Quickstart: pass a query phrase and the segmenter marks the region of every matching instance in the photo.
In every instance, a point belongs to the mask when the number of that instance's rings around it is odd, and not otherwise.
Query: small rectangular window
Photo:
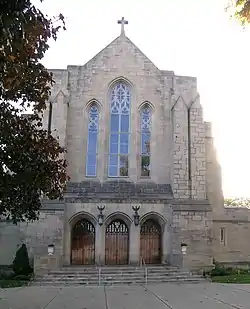
[[[225,245],[225,228],[220,228],[220,243],[224,245]]]

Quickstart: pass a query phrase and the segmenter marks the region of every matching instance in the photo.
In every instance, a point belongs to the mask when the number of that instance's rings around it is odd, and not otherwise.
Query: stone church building
[[[220,168],[213,143],[211,124],[204,121],[202,107],[195,77],[175,75],[173,71],[162,70],[156,67],[132,41],[125,35],[124,26],[127,22],[121,19],[121,34],[87,63],[81,66],[68,65],[67,69],[52,70],[55,82],[48,107],[43,116],[45,128],[51,128],[54,135],[59,137],[61,145],[66,147],[67,172],[70,177],[63,201],[54,201],[44,200],[39,221],[32,223],[23,223],[15,226],[2,219],[0,223],[0,265],[10,264],[17,248],[24,241],[27,245],[31,256],[37,265],[48,256],[48,246],[53,245],[56,267],[67,265],[121,265],[130,264],[137,265],[143,260],[148,264],[183,265],[183,246],[186,250],[185,263],[191,269],[204,269],[212,266],[214,260],[226,263],[245,263],[250,261],[250,247],[248,241],[250,236],[249,213],[246,209],[224,208]]]

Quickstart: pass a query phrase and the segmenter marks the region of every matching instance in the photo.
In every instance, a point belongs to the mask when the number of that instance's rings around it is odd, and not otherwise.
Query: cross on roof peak
[[[118,20],[118,24],[121,24],[121,35],[125,35],[124,25],[127,25],[128,23],[129,22],[125,20],[123,16],[121,20]]]

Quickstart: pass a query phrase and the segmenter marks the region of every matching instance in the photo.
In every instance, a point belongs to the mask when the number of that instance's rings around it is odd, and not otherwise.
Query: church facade
[[[44,128],[50,128],[67,150],[65,157],[68,163],[67,171],[70,178],[63,201],[44,201],[38,222],[13,226],[3,220],[0,224],[0,239],[1,249],[0,264],[8,264],[18,245],[25,241],[37,265],[44,263],[44,257],[48,255],[48,245],[53,245],[57,268],[66,265],[137,265],[143,261],[147,264],[163,264],[183,266],[183,260],[189,269],[203,269],[212,267],[214,260],[231,263],[245,262],[249,261],[250,251],[244,242],[249,235],[249,213],[244,209],[224,209],[220,170],[213,144],[211,124],[204,122],[196,78],[176,75],[173,71],[160,70],[144,55],[124,33],[124,20],[121,20],[122,30],[120,35],[84,66],[69,66],[63,70],[52,70],[55,82],[48,107],[43,116]],[[229,239],[242,238],[238,243]],[[184,256],[182,247],[187,248]]]

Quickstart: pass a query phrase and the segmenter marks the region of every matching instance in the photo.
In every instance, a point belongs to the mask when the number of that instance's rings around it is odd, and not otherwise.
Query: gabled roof
[[[128,37],[124,35],[121,35],[117,37],[110,43],[105,47],[98,53],[86,63],[83,65],[84,67],[89,65],[90,63],[94,61],[100,56],[108,49],[113,45],[117,47],[119,47],[119,44],[126,42],[132,46],[136,52],[136,53],[140,53],[145,59],[148,62],[152,65],[155,69],[160,71],[160,70],[145,54],[131,41]],[[69,66],[71,66],[70,64]]]

